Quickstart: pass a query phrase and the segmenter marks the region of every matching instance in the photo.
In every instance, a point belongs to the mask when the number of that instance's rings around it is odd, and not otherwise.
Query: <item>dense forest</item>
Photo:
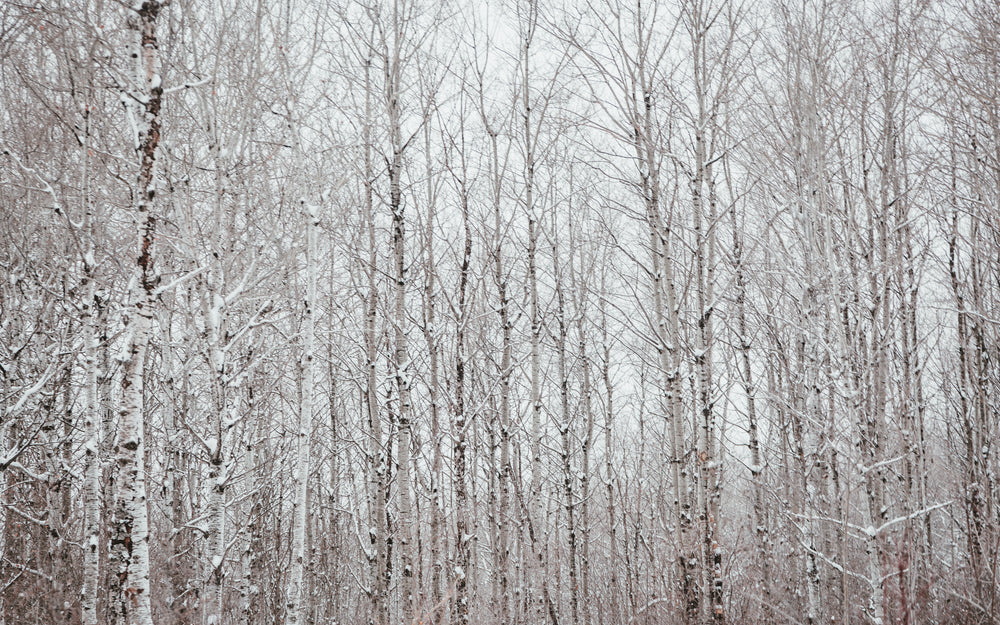
[[[0,625],[435,624],[439,625],[982,624],[1000,623],[1000,6],[993,0],[590,0],[580,2],[413,0],[7,0],[0,10]]]

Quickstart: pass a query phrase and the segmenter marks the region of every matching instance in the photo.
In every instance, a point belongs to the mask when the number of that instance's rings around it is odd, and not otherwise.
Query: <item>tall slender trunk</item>
[[[88,266],[89,281],[87,287],[87,300],[84,306],[85,314],[85,376],[86,380],[84,426],[84,546],[83,581],[81,592],[82,620],[84,625],[97,625],[98,619],[97,605],[99,584],[100,532],[102,512],[101,500],[100,417],[100,403],[98,393],[98,370],[99,332],[97,326],[101,302],[96,287],[96,277],[92,268]],[[92,249],[87,258],[93,259]]]
[[[146,354],[150,339],[151,323],[156,310],[158,277],[154,268],[155,192],[155,166],[160,134],[160,112],[162,93],[156,23],[162,4],[156,0],[147,0],[129,10],[128,26],[134,39],[130,48],[135,59],[133,82],[134,93],[128,96],[136,130],[135,143],[139,166],[135,190],[136,203],[134,209],[138,232],[137,276],[131,283],[127,323],[130,338],[123,373],[123,396],[116,447],[117,481],[112,523],[111,550],[112,585],[109,612],[113,625],[152,625],[149,570],[149,530],[146,489],[144,431],[145,427],[144,378]]]
[[[755,546],[761,571],[760,584],[762,590],[761,603],[761,618],[765,623],[773,621],[771,589],[771,555],[769,530],[764,501],[764,462],[762,458],[756,399],[757,393],[750,356],[751,349],[746,310],[747,286],[743,239],[740,233],[742,229],[737,219],[735,202],[731,212],[733,232],[733,264],[735,272],[737,329],[737,337],[739,353],[739,372],[747,404],[749,447],[751,458],[750,470],[751,474]]]
[[[202,312],[207,336],[212,395],[212,410],[208,418],[210,434],[209,465],[206,485],[208,507],[206,580],[206,604],[203,614],[208,625],[221,624],[223,617],[223,586],[226,537],[226,491],[229,472],[226,435],[229,429],[223,423],[230,419],[229,380],[230,372],[227,361],[228,352],[226,343],[228,306],[224,292],[225,224],[225,199],[229,184],[219,129],[210,115],[208,122],[214,168],[215,196],[212,250],[212,266],[208,269],[202,294]]]
[[[430,513],[431,601],[431,621],[433,625],[440,625],[446,612],[444,601],[443,581],[444,565],[444,506],[442,489],[443,471],[443,460],[441,448],[442,430],[440,418],[441,413],[440,350],[437,322],[437,272],[434,248],[434,231],[436,208],[435,186],[431,164],[431,125],[427,122],[424,126],[425,152],[427,156],[426,175],[426,195],[427,207],[426,224],[423,244],[426,265],[423,302],[424,314],[423,332],[428,352],[429,381],[428,390],[430,403],[432,456],[431,461],[430,487],[431,507]]]
[[[712,364],[713,342],[715,228],[715,187],[712,169],[716,115],[715,109],[709,110],[710,84],[707,35],[712,21],[711,10],[700,0],[693,0],[688,8],[690,23],[695,98],[697,103],[694,133],[694,159],[691,186],[693,233],[695,238],[695,276],[697,325],[694,359],[696,402],[700,419],[697,449],[698,474],[697,489],[702,536],[702,612],[705,623],[723,623],[724,619],[722,567],[718,532],[721,492],[719,477],[721,460],[716,453],[716,414],[714,405]]]
[[[257,607],[257,599],[260,593],[256,571],[260,564],[262,547],[263,512],[267,495],[267,486],[261,486],[249,509],[249,522],[243,531],[244,537],[240,557],[241,576],[238,585],[240,599],[239,608],[243,614],[259,613],[262,611]],[[259,407],[259,399],[255,388],[262,388],[255,379],[253,384],[248,384],[246,390],[248,419],[253,425],[253,440],[260,440],[267,421]],[[262,467],[266,461],[267,456],[263,445],[242,446],[244,466]],[[251,472],[252,477],[260,475],[259,468]],[[250,623],[256,622],[251,618]]]
[[[587,316],[586,297],[582,283],[578,283],[573,271],[573,289],[577,299],[575,309],[578,339],[579,361],[582,369],[581,392],[583,405],[584,429],[581,445],[580,478],[580,532],[581,536],[580,587],[582,619],[585,625],[591,625],[592,615],[590,577],[591,537],[590,501],[591,497],[591,449],[593,445],[595,421],[592,399],[592,381],[591,364],[587,350],[588,345],[585,322]],[[581,254],[581,265],[585,262]]]
[[[569,405],[570,384],[567,357],[567,347],[569,328],[566,316],[566,304],[558,245],[558,224],[554,223],[553,268],[555,274],[556,308],[556,321],[558,325],[558,333],[556,339],[557,360],[560,394],[560,418],[558,424],[562,444],[561,455],[563,478],[563,491],[568,537],[568,558],[571,622],[575,625],[579,623],[579,595],[577,558],[578,544],[577,533],[575,479],[572,464],[572,454],[571,433],[573,421]],[[570,250],[573,247],[571,238]]]
[[[605,606],[597,606],[598,622],[605,622],[621,618],[623,611],[618,568],[619,557],[618,550],[618,520],[615,505],[614,483],[615,479],[613,464],[614,453],[613,436],[615,411],[614,388],[611,378],[611,344],[609,339],[605,293],[607,292],[606,272],[602,269],[601,278],[601,295],[599,299],[600,313],[601,346],[602,350],[601,377],[605,391],[603,431],[604,435],[604,480],[609,543],[608,547],[609,591],[610,604],[607,608],[606,617],[602,610]]]
[[[538,8],[535,0],[529,0],[528,14],[521,34],[523,38],[522,53],[521,95],[524,149],[524,162],[525,209],[528,219],[528,246],[527,253],[528,271],[529,313],[531,326],[530,355],[531,465],[530,505],[527,511],[530,517],[527,521],[534,534],[534,552],[544,549],[544,522],[541,505],[542,501],[541,470],[542,413],[540,348],[542,323],[539,301],[537,260],[539,228],[535,196],[535,126],[532,118],[531,69],[531,50],[537,19]],[[544,566],[533,571],[529,600],[533,603],[535,620],[542,620],[546,582]],[[534,569],[526,563],[526,574]]]
[[[485,111],[480,110],[490,139],[490,163],[492,203],[494,224],[493,275],[498,297],[497,313],[500,321],[502,336],[502,352],[500,366],[500,399],[499,414],[501,431],[499,470],[496,477],[499,488],[497,519],[497,544],[495,548],[495,564],[497,579],[499,610],[498,617],[501,624],[511,621],[510,580],[509,564],[510,560],[511,542],[508,522],[510,518],[510,483],[512,478],[511,461],[511,380],[513,361],[512,323],[510,317],[507,278],[503,255],[503,234],[501,216],[502,183],[497,135],[487,123]]]
[[[660,194],[660,168],[654,138],[656,123],[652,89],[643,57],[639,65],[636,88],[642,93],[634,93],[636,116],[633,120],[633,145],[639,165],[639,182],[649,230],[649,250],[652,267],[653,320],[659,369],[662,380],[661,406],[668,433],[673,501],[674,535],[685,622],[690,625],[697,621],[700,604],[697,575],[699,559],[697,545],[691,544],[692,517],[690,508],[689,485],[684,434],[679,348],[680,326],[670,242],[671,233],[663,218]]]
[[[392,222],[391,232],[393,261],[394,299],[392,320],[394,328],[393,374],[397,399],[397,417],[398,429],[396,469],[396,478],[398,509],[398,533],[402,573],[403,610],[401,618],[407,621],[414,617],[416,583],[413,537],[412,533],[415,528],[413,521],[410,472],[412,435],[411,422],[412,413],[410,392],[411,378],[409,348],[409,324],[406,312],[407,271],[406,260],[406,222],[402,197],[402,178],[404,144],[402,136],[400,92],[402,86],[400,48],[402,44],[403,26],[397,1],[393,6],[393,39],[387,43],[393,47],[384,64],[384,93],[391,150],[388,162],[389,186],[389,204]]]
[[[89,106],[84,114],[84,230],[88,235],[90,243],[84,256],[84,274],[86,282],[86,298],[83,305],[85,343],[84,360],[85,390],[84,425],[84,551],[81,594],[81,619],[84,625],[98,625],[98,600],[100,552],[100,532],[102,516],[101,443],[101,406],[98,384],[98,362],[100,346],[100,331],[98,325],[100,321],[103,304],[97,289],[94,204],[89,172],[90,161],[88,152],[91,140],[90,111]]]
[[[467,434],[470,424],[471,416],[467,414],[467,384],[466,380],[468,315],[468,293],[472,246],[472,240],[469,219],[468,197],[465,187],[465,169],[463,160],[461,199],[464,238],[460,270],[456,326],[455,379],[455,410],[453,454],[454,469],[453,484],[456,511],[455,515],[456,521],[455,610],[457,621],[460,625],[469,624],[469,586],[471,571],[474,564],[472,556],[472,543],[474,536],[469,511],[469,496],[467,482]]]
[[[317,232],[319,223],[318,206],[302,201],[306,224],[306,252],[305,256],[306,296],[304,304],[300,359],[299,366],[301,373],[301,394],[299,418],[296,430],[295,465],[293,480],[294,501],[293,506],[291,553],[286,610],[287,622],[292,625],[308,620],[304,613],[307,595],[305,582],[308,506],[308,481],[310,470],[310,440],[313,418],[313,401],[315,378],[315,307],[317,303]]]
[[[307,182],[298,178],[298,206],[305,228],[304,276],[306,285],[300,340],[298,371],[300,376],[299,411],[295,432],[295,452],[292,485],[293,495],[289,570],[285,596],[285,620],[291,625],[309,621],[306,576],[307,546],[309,542],[309,491],[311,436],[313,426],[316,371],[315,326],[316,307],[319,303],[317,293],[319,207],[309,195]],[[287,136],[292,145],[292,158],[297,178],[303,174],[307,162],[301,117],[301,106],[292,98],[287,116]],[[292,79],[291,69],[286,69],[288,80]],[[292,85],[289,90],[294,94],[296,89]]]
[[[178,415],[186,415],[187,399],[186,385],[178,382],[172,328],[172,316],[169,311],[170,306],[160,308],[159,323],[162,344],[161,353],[165,391],[172,398],[164,407],[163,425],[166,435],[166,455],[163,479],[163,497],[169,512],[169,519],[173,526],[170,541],[170,565],[169,569],[170,593],[169,605],[177,625],[186,625],[188,614],[188,586],[189,582],[184,563],[190,548],[187,536],[178,530],[185,524],[185,512],[184,455],[182,451],[181,426],[178,422]]]
[[[376,285],[377,263],[376,230],[374,208],[374,169],[372,158],[373,91],[371,74],[372,60],[370,55],[364,59],[365,91],[365,113],[362,137],[364,156],[364,221],[367,238],[368,257],[365,268],[367,293],[364,301],[365,311],[364,331],[366,380],[363,394],[368,430],[368,445],[366,451],[368,472],[369,528],[369,560],[371,568],[371,586],[369,592],[372,622],[378,625],[389,625],[388,587],[392,578],[387,556],[389,548],[387,509],[387,496],[388,460],[379,408],[378,391],[378,339],[376,335],[376,319],[378,311],[378,293]]]

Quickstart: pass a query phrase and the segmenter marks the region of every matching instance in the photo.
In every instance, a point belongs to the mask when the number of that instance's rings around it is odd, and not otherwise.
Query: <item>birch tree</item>
[[[111,555],[114,570],[110,611],[114,623],[151,625],[149,550],[150,541],[144,453],[144,422],[145,409],[143,388],[146,352],[149,345],[152,319],[156,312],[158,279],[155,266],[156,188],[155,170],[161,127],[160,115],[163,91],[156,26],[162,5],[155,0],[128,9],[127,23],[132,39],[128,49],[134,68],[125,98],[130,122],[134,128],[134,144],[138,166],[134,191],[135,202],[132,211],[138,234],[137,268],[132,276],[128,293],[130,308],[126,326],[128,334],[123,366],[123,397],[116,446],[116,490],[112,524]]]
[[[645,623],[993,622],[996,610],[997,494],[997,213],[996,11],[982,2],[596,2],[561,7],[528,1],[486,6],[411,1],[284,4],[237,0],[212,6],[148,0],[132,5],[63,1],[0,7],[0,614],[4,623],[456,622]]]

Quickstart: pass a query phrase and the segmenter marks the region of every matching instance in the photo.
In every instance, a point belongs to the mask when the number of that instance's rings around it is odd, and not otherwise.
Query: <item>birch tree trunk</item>
[[[574,485],[575,478],[572,465],[572,453],[571,432],[573,428],[573,420],[569,405],[570,383],[567,359],[569,326],[567,319],[566,302],[559,253],[558,223],[553,219],[553,269],[555,276],[556,308],[555,315],[558,331],[556,338],[557,362],[557,373],[559,381],[560,413],[558,425],[562,446],[561,452],[564,505],[566,514],[571,623],[575,625],[579,624],[579,595],[577,560],[578,543],[577,545],[576,496]],[[574,261],[571,253],[569,261],[571,265]],[[572,233],[572,222],[568,226]],[[572,242],[569,247],[573,248]]]
[[[111,537],[112,597],[109,611],[113,625],[152,625],[149,570],[149,529],[146,490],[144,431],[145,426],[144,379],[146,352],[150,340],[152,320],[156,310],[158,276],[154,267],[155,193],[155,167],[161,127],[160,116],[162,93],[159,52],[156,30],[157,18],[163,5],[158,0],[147,0],[129,9],[128,26],[133,38],[130,48],[134,63],[132,92],[127,95],[136,130],[135,143],[139,166],[135,189],[134,215],[138,230],[137,269],[129,288],[128,349],[123,366],[123,397],[116,447],[117,479]]]
[[[580,271],[576,270],[571,262],[571,284],[574,294],[574,314],[576,318],[578,349],[578,361],[582,369],[581,378],[581,388],[582,412],[584,419],[584,429],[581,442],[580,479],[580,517],[581,553],[579,573],[580,578],[581,618],[585,625],[591,625],[593,612],[590,600],[592,589],[590,584],[591,568],[591,524],[590,511],[591,489],[591,451],[593,446],[595,421],[592,399],[593,392],[592,368],[587,349],[589,343],[585,324],[588,318],[588,307],[587,284],[593,276],[589,264],[591,260],[586,253],[580,252]]]
[[[387,160],[389,181],[389,204],[392,222],[391,228],[394,284],[393,297],[394,354],[392,364],[396,390],[398,429],[396,468],[396,480],[398,508],[398,532],[400,547],[403,604],[401,617],[406,621],[414,617],[416,590],[411,487],[411,450],[412,432],[411,379],[409,347],[409,322],[406,310],[406,293],[408,286],[406,255],[406,223],[402,193],[403,158],[405,147],[402,134],[401,101],[403,61],[402,57],[406,23],[405,6],[401,6],[402,0],[396,0],[393,5],[391,36],[384,43],[384,94],[391,153]]]
[[[100,531],[102,512],[101,499],[100,416],[101,406],[98,394],[98,370],[99,332],[97,326],[101,301],[96,288],[96,278],[93,267],[88,261],[86,271],[89,277],[85,307],[85,331],[86,349],[85,353],[86,399],[84,422],[84,451],[85,457],[84,480],[84,548],[83,581],[81,593],[82,618],[84,625],[96,625],[98,620],[97,604],[99,583]],[[88,259],[93,262],[93,247],[88,251]]]
[[[480,115],[489,140],[488,165],[490,177],[490,195],[493,215],[493,243],[492,247],[493,279],[497,292],[497,310],[502,336],[502,352],[498,374],[500,381],[500,403],[499,407],[500,431],[500,465],[496,480],[499,490],[497,516],[497,543],[494,548],[497,589],[499,607],[498,618],[500,622],[509,622],[512,617],[510,590],[510,564],[512,543],[509,530],[510,510],[510,483],[513,478],[511,464],[511,381],[513,361],[512,323],[508,290],[508,270],[505,264],[503,252],[505,237],[501,212],[503,171],[501,164],[497,130],[492,127],[485,110],[482,86],[480,83]]]
[[[531,47],[538,18],[538,8],[535,0],[528,0],[527,14],[519,22],[519,33],[521,37],[521,115],[523,124],[524,160],[524,199],[528,222],[528,247],[527,251],[529,314],[531,326],[530,355],[531,465],[530,501],[528,525],[534,529],[533,550],[543,549],[544,523],[542,512],[541,456],[542,428],[541,369],[540,349],[542,322],[539,304],[537,257],[538,239],[538,218],[535,203],[535,139],[537,131],[536,122],[532,121],[531,63],[532,57]],[[532,603],[536,620],[542,620],[546,582],[544,569],[531,566],[525,562],[525,573],[531,577],[528,601]]]
[[[103,304],[97,289],[96,236],[93,191],[90,187],[90,157],[84,156],[84,219],[83,230],[88,233],[90,241],[84,256],[84,273],[86,281],[86,293],[83,308],[85,343],[84,360],[85,382],[84,433],[84,550],[81,595],[81,619],[84,625],[98,625],[98,590],[100,582],[100,532],[103,509],[102,502],[101,414],[102,410],[98,385],[99,372],[100,332],[99,326]],[[89,150],[91,138],[89,107],[84,116],[84,151]]]
[[[426,177],[426,190],[427,212],[423,244],[426,266],[423,299],[423,331],[428,353],[429,381],[428,390],[431,419],[431,436],[432,452],[430,482],[430,509],[431,607],[431,624],[438,625],[443,621],[446,611],[444,590],[442,586],[444,577],[444,529],[443,456],[441,448],[443,433],[441,423],[441,406],[442,390],[440,378],[440,344],[437,314],[437,302],[439,285],[434,247],[434,228],[436,216],[436,192],[430,157],[431,151],[431,124],[427,122],[424,126],[425,152],[427,156]]]
[[[762,621],[768,622],[772,621],[771,572],[771,553],[768,521],[764,501],[764,460],[762,456],[757,409],[757,389],[754,382],[754,374],[750,357],[752,347],[748,329],[746,306],[748,285],[746,275],[743,238],[740,233],[742,228],[737,219],[735,201],[732,206],[733,236],[733,267],[735,272],[736,304],[736,331],[739,353],[738,369],[746,400],[752,488],[753,521],[756,552],[761,569],[760,586],[763,592],[760,600]]]
[[[315,310],[317,303],[317,233],[319,224],[318,207],[304,198],[299,202],[306,221],[306,249],[305,258],[306,296],[304,304],[302,328],[302,344],[299,365],[301,373],[301,401],[296,436],[293,488],[294,497],[292,525],[291,558],[287,595],[287,622],[291,625],[297,625],[305,620],[304,609],[307,594],[305,581],[308,505],[308,480],[310,472],[311,437],[313,418],[313,402],[315,378]],[[292,130],[298,138],[298,127]]]
[[[410,453],[412,434],[411,426],[410,367],[408,340],[409,326],[405,306],[405,295],[407,287],[407,273],[405,255],[405,219],[401,196],[400,179],[402,168],[402,145],[397,120],[391,123],[395,126],[392,164],[390,168],[390,197],[393,224],[392,233],[394,264],[394,336],[395,346],[393,363],[398,403],[398,431],[396,473],[398,508],[398,522],[402,563],[404,614],[407,619],[413,614],[415,597],[415,582],[412,531],[414,527],[411,496]],[[392,110],[396,105],[395,95],[389,95]]]
[[[472,251],[472,239],[469,221],[468,195],[465,185],[465,163],[463,159],[459,184],[463,226],[463,240],[460,267],[456,316],[455,371],[455,418],[453,426],[453,454],[454,470],[453,483],[455,502],[456,535],[455,578],[455,614],[459,625],[467,625],[470,620],[470,578],[474,564],[472,551],[474,535],[469,507],[467,438],[473,415],[469,415],[466,400],[468,391],[466,371],[467,360],[468,300],[469,276]]]
[[[598,605],[596,611],[599,623],[607,619],[621,618],[623,610],[618,568],[619,564],[618,523],[614,490],[615,472],[613,466],[614,451],[613,438],[615,419],[614,385],[611,378],[612,352],[608,328],[607,297],[607,271],[602,267],[599,303],[602,361],[601,366],[601,379],[605,390],[603,431],[604,437],[604,483],[606,500],[606,518],[608,539],[609,594],[611,606]],[[607,262],[602,262],[603,267],[607,266]]]
[[[224,211],[228,208],[224,202],[228,184],[225,159],[222,155],[222,138],[212,112],[206,111],[208,131],[211,137],[215,184],[213,235],[209,244],[212,254],[201,298],[203,321],[205,327],[212,393],[212,408],[208,418],[209,424],[208,474],[206,483],[208,508],[206,576],[207,580],[205,618],[207,625],[221,625],[223,614],[223,585],[226,538],[226,489],[229,476],[227,437],[229,426],[224,423],[231,420],[228,389],[231,369],[227,361],[228,307],[226,300],[223,261],[226,257],[224,241],[226,232]]]
[[[368,432],[366,455],[368,474],[369,525],[368,529],[369,549],[367,553],[371,569],[371,579],[368,593],[371,601],[371,619],[378,625],[389,625],[388,588],[392,578],[388,558],[387,515],[386,506],[387,502],[388,456],[385,446],[378,397],[378,338],[376,334],[376,320],[378,312],[378,295],[376,276],[378,272],[374,204],[374,166],[372,161],[373,89],[371,73],[373,60],[370,48],[363,59],[365,99],[362,134],[363,146],[363,192],[364,202],[363,227],[368,249],[364,269],[366,277],[364,336],[365,351],[364,364],[365,371],[364,408]]]

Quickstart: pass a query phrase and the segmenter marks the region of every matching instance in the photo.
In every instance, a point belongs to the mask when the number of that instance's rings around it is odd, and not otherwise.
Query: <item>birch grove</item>
[[[228,625],[273,623],[638,625],[747,623],[1000,624],[1000,310],[1000,11],[987,0],[831,0],[503,2],[190,0],[62,1],[0,5],[0,624]]]

